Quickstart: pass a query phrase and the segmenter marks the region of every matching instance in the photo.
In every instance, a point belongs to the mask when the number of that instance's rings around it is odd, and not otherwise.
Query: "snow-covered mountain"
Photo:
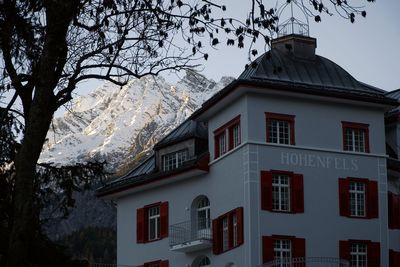
[[[95,159],[106,160],[110,169],[114,170],[124,162],[133,160],[136,155],[150,148],[163,136],[185,120],[193,111],[200,107],[202,103],[234,79],[224,76],[218,83],[192,71],[187,71],[183,79],[175,84],[168,83],[163,77],[146,77],[139,79],[131,80],[126,86],[120,87],[110,83],[106,83],[87,95],[79,97],[73,102],[71,110],[64,113],[63,117],[54,119],[47,136],[48,140],[44,147],[40,158],[40,162],[50,162],[63,165]]]
[[[183,79],[175,84],[171,84],[161,77],[147,77],[130,81],[126,86],[120,87],[110,83],[106,83],[94,90],[88,95],[79,97],[73,102],[70,111],[65,112],[63,117],[54,119],[47,136],[47,141],[41,154],[40,161],[63,165],[68,165],[93,159],[106,160],[110,171],[115,171],[125,163],[132,162],[141,152],[151,149],[154,143],[181,123],[206,100],[234,79],[225,77],[217,83],[193,71],[187,71]],[[57,239],[89,226],[116,228],[116,209],[111,202],[94,197],[94,189],[74,193],[75,205],[67,219],[56,218],[45,226],[45,230],[50,238]],[[125,170],[119,170],[121,175],[130,164],[126,164]]]

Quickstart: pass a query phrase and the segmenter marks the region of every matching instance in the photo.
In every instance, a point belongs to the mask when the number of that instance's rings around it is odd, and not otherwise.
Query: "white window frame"
[[[290,239],[275,239],[273,242],[274,255],[274,259],[275,265],[273,266],[280,267],[287,267],[291,266],[292,252],[292,244]]]
[[[350,205],[350,215],[356,217],[366,217],[366,183],[362,182],[360,182],[350,181],[349,185]]]
[[[229,229],[228,216],[225,216],[222,220],[222,250],[225,251],[229,249]]]
[[[234,213],[232,215],[232,219],[233,235],[233,247],[239,246],[238,245],[238,220],[237,215],[238,214]]]
[[[290,145],[291,143],[291,122],[289,121],[284,120],[268,119],[268,123],[267,127],[269,127],[269,135],[268,140],[269,138],[269,143],[282,144]],[[283,130],[287,127],[287,133]],[[276,131],[276,136],[273,136],[273,132],[274,134]],[[282,137],[280,136],[283,135]]]
[[[273,174],[272,177],[272,210],[277,211],[290,212],[291,208],[291,178],[289,175],[283,174]],[[284,204],[286,200],[287,204]],[[288,182],[283,182],[286,181]],[[276,205],[277,202],[277,207]]]
[[[221,156],[226,153],[227,153],[227,134],[225,129],[224,131],[217,136],[218,140],[219,156]]]
[[[153,207],[149,207],[148,210],[148,240],[150,241],[155,240],[160,238],[160,217],[161,219],[160,210],[160,206],[155,206]],[[152,229],[154,226],[154,237],[151,236],[152,232]],[[153,227],[152,226],[152,222],[154,222],[154,223]]]
[[[198,267],[207,267],[211,266],[210,259],[207,257],[203,257],[200,261],[198,265]]]
[[[166,154],[162,156],[163,166],[163,170],[166,171],[172,170],[180,167],[185,162],[188,160],[188,149],[183,149],[170,153]]]
[[[346,147],[345,146],[345,151],[360,152],[366,152],[366,130],[361,128],[357,128],[345,127],[344,132],[345,143]]]
[[[240,128],[240,124],[235,124],[232,128],[232,136],[233,134],[232,139],[233,141],[232,148],[234,148],[240,145],[241,141]]]
[[[209,229],[211,228],[210,209],[210,203],[207,197],[204,197],[199,200],[197,208],[197,214],[198,226],[198,230]],[[206,218],[200,218],[200,213],[203,213],[204,211],[205,217]],[[201,221],[203,219],[206,221]]]
[[[350,246],[350,260],[351,258],[350,266],[353,267],[367,267],[368,265],[368,251],[367,244],[359,243],[352,243]]]

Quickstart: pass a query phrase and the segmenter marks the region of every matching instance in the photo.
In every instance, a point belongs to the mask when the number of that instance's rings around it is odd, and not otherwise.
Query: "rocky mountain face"
[[[52,162],[56,164],[65,165],[92,160],[106,160],[108,170],[112,172],[118,171],[121,173],[127,170],[129,163],[138,158],[144,151],[148,151],[157,141],[181,123],[206,100],[234,79],[225,76],[218,83],[192,71],[187,71],[183,79],[175,84],[168,83],[163,77],[146,77],[130,81],[126,86],[120,87],[113,84],[107,83],[97,88],[87,95],[77,98],[73,103],[70,111],[65,112],[63,117],[54,119],[40,158],[40,162]],[[76,194],[76,206],[67,220],[63,220],[59,223],[49,226],[48,231],[51,237],[62,236],[89,225],[94,226],[108,226],[115,227],[115,209],[113,205],[94,198],[93,191]],[[124,166],[125,170],[117,170]]]

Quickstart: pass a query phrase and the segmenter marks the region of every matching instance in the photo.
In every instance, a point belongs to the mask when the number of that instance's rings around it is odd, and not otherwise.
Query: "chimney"
[[[315,60],[315,50],[317,46],[316,43],[316,39],[311,37],[295,34],[286,35],[272,40],[271,49],[275,49],[280,51],[284,53],[291,53],[294,57],[307,60]]]

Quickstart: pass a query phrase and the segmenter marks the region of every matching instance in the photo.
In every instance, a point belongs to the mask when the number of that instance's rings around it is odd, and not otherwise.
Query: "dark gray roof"
[[[196,157],[185,162],[178,168],[167,171],[156,171],[154,168],[154,162],[155,158],[154,155],[151,156],[137,167],[127,174],[108,183],[101,187],[96,190],[96,196],[103,196],[114,193],[126,190],[128,188],[138,186],[149,183],[181,173],[194,169],[198,169],[204,171],[208,171],[208,167],[209,157],[208,152],[200,154]]]
[[[113,179],[108,183],[112,183],[122,181],[134,177],[149,174],[154,172],[155,170],[155,157],[153,152],[151,155],[146,156],[146,158],[135,165],[132,170],[121,176]]]
[[[396,89],[398,90],[394,90],[390,92],[388,92],[387,91],[386,96],[397,100],[400,100],[400,89]],[[388,115],[395,114],[396,114],[400,112],[400,108],[399,106],[395,108],[390,111]]]
[[[394,90],[386,93],[386,96],[400,100],[400,89],[396,89],[398,90]]]
[[[195,120],[187,119],[187,120],[183,122],[183,123],[173,130],[156,144],[153,149],[156,149],[170,145],[174,143],[176,143],[189,138],[196,137],[204,139],[208,138],[207,137],[207,128],[204,124],[204,123],[193,121]]]
[[[321,88],[321,90],[332,88],[333,89],[345,90],[350,92],[363,94],[382,95],[385,91],[363,83],[358,81],[342,68],[330,60],[317,55],[310,60],[296,57],[291,53],[282,51],[278,49],[273,49],[260,57],[255,62],[254,67],[249,67],[240,75],[238,79],[252,81],[266,81],[304,85],[308,85]]]

